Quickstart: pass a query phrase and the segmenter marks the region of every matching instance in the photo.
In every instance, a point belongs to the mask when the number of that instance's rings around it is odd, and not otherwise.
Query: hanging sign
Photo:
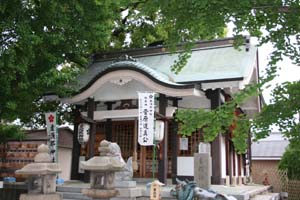
[[[157,142],[161,142],[163,140],[164,136],[164,122],[160,120],[156,120],[155,122],[154,133],[154,141]]]
[[[139,99],[139,116],[138,135],[138,141],[140,145],[145,146],[149,146],[153,145],[154,125],[154,93],[152,92],[147,92],[143,93],[138,93]]]
[[[185,138],[181,137],[180,140],[180,150],[188,150],[188,138],[184,137]]]
[[[58,135],[56,125],[56,114],[55,112],[45,113],[46,119],[47,132],[48,140],[47,144],[49,148],[49,152],[52,162],[56,162],[57,160],[57,147]]]
[[[90,125],[86,123],[80,123],[78,126],[78,141],[81,145],[85,145],[89,139]]]

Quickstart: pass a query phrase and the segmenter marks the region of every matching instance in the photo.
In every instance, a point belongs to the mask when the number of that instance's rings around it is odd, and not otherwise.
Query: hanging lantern
[[[160,120],[156,120],[155,122],[154,133],[154,141],[157,142],[161,142],[163,140],[164,136],[164,122]]]
[[[78,126],[78,141],[81,145],[85,145],[88,141],[89,139],[90,125],[87,123],[80,123]]]

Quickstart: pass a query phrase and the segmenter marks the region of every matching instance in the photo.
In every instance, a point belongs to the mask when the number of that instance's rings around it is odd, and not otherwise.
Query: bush
[[[288,178],[291,180],[300,180],[300,141],[292,140],[291,140],[289,145],[286,150],[279,164],[279,169],[282,170],[286,170],[287,172]]]

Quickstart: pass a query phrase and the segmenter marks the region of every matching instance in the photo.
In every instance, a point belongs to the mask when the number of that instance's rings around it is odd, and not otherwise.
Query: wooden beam
[[[162,142],[160,144],[160,152],[161,156],[158,156],[159,161],[158,162],[158,177],[159,181],[165,184],[167,184],[167,176],[168,164],[167,166],[168,160],[167,153],[168,145],[168,141],[167,137],[168,133],[167,126],[167,122],[165,122],[165,129],[164,138]],[[166,95],[162,94],[160,94],[159,97],[159,113],[164,116],[166,115],[167,100]]]

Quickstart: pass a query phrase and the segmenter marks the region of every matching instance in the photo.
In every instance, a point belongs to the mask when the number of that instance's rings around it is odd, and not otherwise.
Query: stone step
[[[89,185],[85,185],[73,186],[68,186],[60,185],[62,186],[57,186],[56,191],[59,192],[64,192],[77,193],[81,193],[81,190],[84,188],[89,188]]]
[[[56,191],[58,192],[65,193],[63,192],[76,193],[81,193],[82,188],[76,187],[57,187]]]
[[[63,195],[63,199],[65,200],[67,199],[78,200],[92,200],[92,199],[80,193],[76,193],[64,192],[57,192]]]
[[[279,193],[266,193],[268,194],[263,194],[257,195],[250,199],[251,200],[279,200],[280,198],[280,197]]]

